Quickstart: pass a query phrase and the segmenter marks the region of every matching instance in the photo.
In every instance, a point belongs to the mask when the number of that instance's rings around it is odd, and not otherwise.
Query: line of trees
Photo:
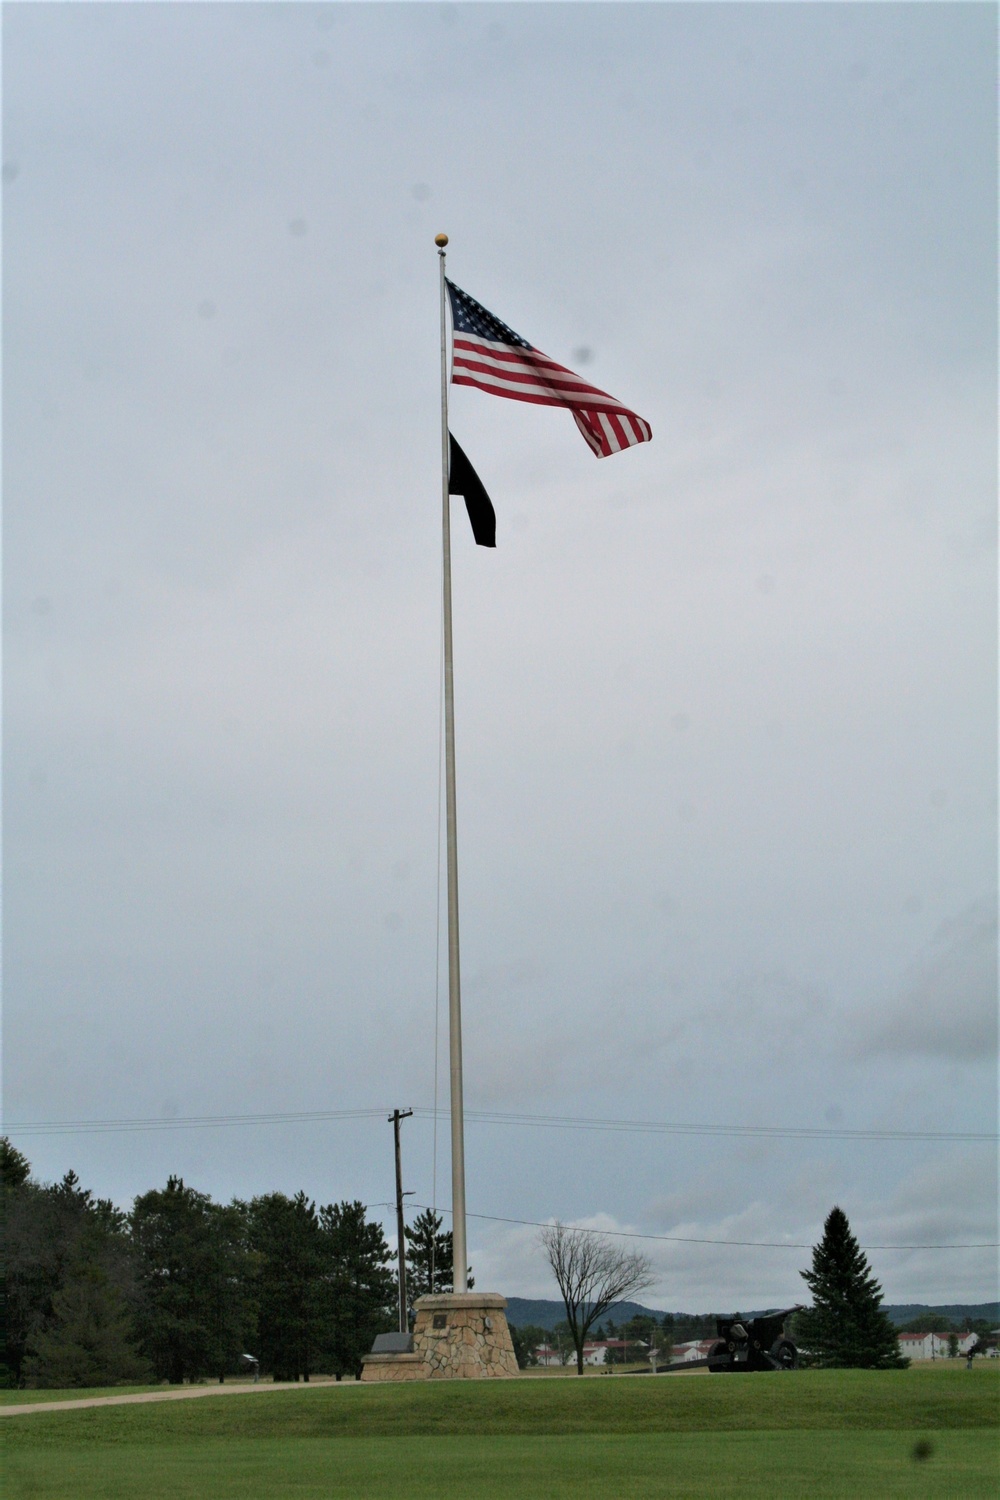
[[[610,1318],[590,1330],[587,1339],[599,1343],[611,1340],[616,1347],[606,1347],[604,1367],[649,1362],[651,1349],[655,1350],[659,1363],[667,1364],[676,1339],[675,1333],[676,1319],[671,1313],[658,1318],[650,1314],[637,1314],[619,1326]],[[575,1361],[577,1352],[571,1325],[567,1320],[560,1320],[551,1331],[538,1326],[526,1325],[519,1329],[510,1328],[519,1366],[523,1368],[537,1365],[537,1348],[544,1345],[557,1354],[563,1367]]]
[[[5,1363],[0,1364],[0,1383],[8,1386],[79,1387],[166,1380],[173,1383],[226,1376],[248,1367],[242,1356],[249,1351],[276,1380],[308,1380],[311,1374],[358,1375],[376,1334],[395,1327],[396,1282],[393,1258],[379,1224],[368,1221],[364,1204],[348,1201],[319,1207],[302,1192],[291,1198],[279,1192],[222,1205],[173,1176],[164,1187],[138,1196],[128,1214],[83,1188],[72,1171],[57,1186],[34,1182],[28,1161],[5,1139],[0,1142],[5,1282],[2,1309]],[[446,1246],[435,1246],[435,1282],[450,1272]]]
[[[823,1236],[813,1250],[811,1268],[800,1272],[812,1295],[812,1305],[797,1312],[792,1323],[793,1336],[804,1348],[811,1363],[830,1368],[900,1369],[910,1363],[899,1351],[897,1331],[882,1306],[883,1293],[842,1209],[835,1205],[825,1220]],[[584,1373],[584,1345],[592,1328],[617,1302],[627,1300],[654,1281],[650,1260],[599,1232],[569,1227],[557,1222],[544,1228],[539,1237],[564,1303],[567,1320],[556,1328],[550,1341],[566,1361],[575,1352],[578,1374]],[[679,1323],[699,1324],[715,1320],[676,1319],[667,1314],[659,1325],[654,1317],[634,1317],[624,1331],[626,1340],[636,1337],[667,1360],[672,1345],[692,1336],[712,1336],[715,1328],[680,1329]],[[617,1353],[622,1361],[631,1357],[628,1348]]]
[[[675,1343],[679,1342],[676,1317],[669,1313],[658,1319],[651,1314],[637,1314],[618,1327],[611,1319],[597,1329],[595,1336],[598,1340],[607,1339],[621,1344],[621,1348],[609,1348],[606,1355],[606,1364],[630,1364],[649,1359],[651,1350],[655,1351],[659,1363],[668,1363]]]

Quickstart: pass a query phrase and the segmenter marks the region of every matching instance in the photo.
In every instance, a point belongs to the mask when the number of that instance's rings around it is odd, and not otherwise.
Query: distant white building
[[[593,1351],[593,1357],[587,1362],[595,1365],[608,1363],[609,1354],[614,1353],[620,1356],[627,1352],[631,1353],[633,1358],[638,1357],[636,1353],[640,1346],[637,1341],[631,1340],[627,1342],[619,1339],[606,1339],[596,1341],[587,1347]]]
[[[586,1341],[583,1350],[584,1365],[592,1367],[601,1366],[607,1363],[610,1350],[620,1353],[627,1349],[634,1359],[641,1359],[648,1351],[648,1345],[636,1340],[625,1341],[616,1339]],[[564,1361],[558,1350],[546,1344],[538,1346],[535,1351],[538,1365],[560,1367]],[[570,1364],[575,1363],[575,1355],[571,1353],[568,1360]]]
[[[682,1364],[707,1358],[710,1350],[718,1340],[714,1338],[692,1341],[674,1345],[671,1353],[670,1364]]]
[[[898,1334],[898,1344],[901,1354],[912,1360],[928,1360],[949,1358],[949,1334],[911,1332]],[[958,1334],[957,1354],[964,1356],[979,1337],[973,1333]]]

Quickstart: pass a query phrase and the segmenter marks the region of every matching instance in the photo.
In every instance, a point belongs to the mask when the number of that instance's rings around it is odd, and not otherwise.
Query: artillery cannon
[[[798,1352],[793,1342],[784,1336],[784,1321],[800,1308],[796,1306],[782,1311],[769,1311],[749,1319],[743,1319],[737,1314],[734,1318],[717,1319],[718,1340],[709,1350],[707,1363],[710,1372],[734,1372],[764,1370],[793,1370],[798,1362]]]

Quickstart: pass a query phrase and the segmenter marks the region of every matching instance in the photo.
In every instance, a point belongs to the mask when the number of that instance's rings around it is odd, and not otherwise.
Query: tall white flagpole
[[[450,1088],[453,1236],[453,1286],[456,1293],[467,1293],[467,1266],[461,1013],[454,713],[449,480],[450,452],[448,409],[449,356],[447,336],[445,264],[448,235],[439,234],[435,237],[439,258],[441,354],[441,440],[442,462],[444,682],[447,864]]]

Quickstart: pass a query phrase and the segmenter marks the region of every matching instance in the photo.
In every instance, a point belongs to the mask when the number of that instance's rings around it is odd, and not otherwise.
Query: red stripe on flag
[[[584,439],[599,458],[651,439],[651,426],[607,393],[603,392],[534,348],[502,344],[460,331],[453,336],[453,383],[476,387],[489,393],[533,404],[565,407],[571,410]]]

